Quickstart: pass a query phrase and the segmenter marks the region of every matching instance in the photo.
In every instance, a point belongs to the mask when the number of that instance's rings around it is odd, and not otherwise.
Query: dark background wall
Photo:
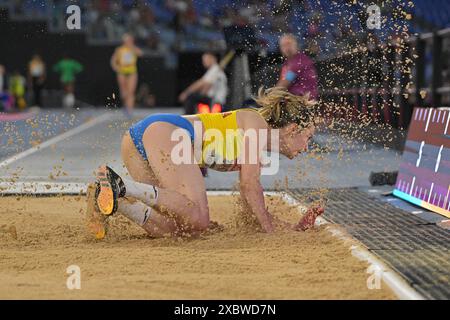
[[[9,73],[18,70],[25,76],[28,63],[34,53],[41,54],[47,65],[48,78],[46,85],[46,89],[60,89],[58,75],[51,71],[51,67],[66,53],[84,65],[85,70],[78,76],[76,92],[79,99],[94,105],[104,105],[108,102],[107,97],[111,97],[113,92],[118,98],[118,90],[115,75],[110,66],[110,58],[114,50],[113,46],[96,46],[88,45],[84,33],[73,33],[55,34],[47,32],[47,22],[10,21],[6,10],[0,10],[0,64],[4,65]],[[171,106],[176,105],[177,71],[165,68],[163,57],[144,57],[138,61],[140,83],[148,83],[157,100],[157,104],[161,106]]]
[[[178,80],[176,92],[179,93],[188,86],[194,81],[202,76],[206,71],[202,65],[202,52],[185,52],[179,54],[178,59],[178,63],[177,78]]]

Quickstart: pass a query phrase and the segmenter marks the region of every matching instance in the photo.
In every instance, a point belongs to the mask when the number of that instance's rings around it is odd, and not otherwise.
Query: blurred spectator
[[[53,66],[53,71],[60,74],[60,81],[62,85],[64,91],[63,106],[66,108],[73,108],[75,103],[75,85],[76,75],[83,70],[83,66],[77,61],[71,58],[66,54],[58,63]]]
[[[366,83],[368,87],[380,87],[383,81],[383,60],[382,53],[379,49],[379,39],[373,34],[369,34],[366,41],[367,55],[366,63],[367,75]],[[401,42],[399,42],[398,46],[402,46]]]
[[[286,59],[282,67],[279,81],[278,81],[277,86],[284,87],[288,89],[292,94],[299,95],[304,95],[308,93],[312,99],[317,99],[318,95],[318,82],[317,73],[313,61],[306,55],[299,50],[298,42],[294,35],[290,34],[285,34],[280,39],[280,50],[282,54]]]
[[[0,109],[1,111],[10,112],[14,111],[14,101],[13,97],[9,94],[5,92],[1,93],[0,94]]]
[[[25,77],[22,76],[19,71],[16,70],[11,76],[9,79],[9,92],[14,98],[15,103],[15,107],[21,110],[25,109],[26,105],[25,96],[25,91],[26,81]]]
[[[185,51],[225,50],[225,42],[222,28],[227,26],[249,24],[260,31],[257,41],[272,53],[276,51],[279,36],[286,32],[292,32],[300,36],[308,55],[323,58],[340,52],[340,47],[345,45],[348,41],[356,41],[356,35],[365,34],[364,27],[367,15],[363,9],[365,1],[273,0],[269,1],[253,0],[239,1],[177,0],[84,0],[76,2],[82,8],[83,20],[87,27],[89,37],[99,42],[118,42],[125,31],[129,31],[137,36],[137,43],[147,49],[163,54],[167,57],[176,50]],[[65,15],[60,14],[67,4],[66,0],[38,1],[13,0],[9,3],[13,13],[31,19],[46,15],[52,26],[52,31],[63,31],[65,27]],[[403,6],[390,4],[386,4],[386,20],[403,23],[399,19]],[[448,5],[442,0],[443,9],[438,6],[426,6],[426,0],[417,1],[428,11],[444,12]],[[432,15],[445,17],[443,26],[449,26],[446,14]],[[334,45],[332,33],[340,33],[337,37]],[[344,22],[337,26],[336,16]],[[384,32],[386,36],[393,31],[391,26],[390,31]],[[345,39],[348,32],[353,39]]]
[[[44,86],[45,81],[46,77],[46,66],[40,55],[36,54],[32,57],[29,63],[28,70],[28,80],[33,92],[33,98],[32,105],[38,106],[42,106],[41,99],[41,93]]]
[[[5,69],[3,65],[0,65],[0,93],[3,93],[5,81]]]
[[[197,21],[197,17],[195,9],[191,0],[182,1],[178,0],[176,1],[171,1],[170,5],[176,10],[175,19],[175,24],[179,30],[185,32],[187,26],[195,24]]]
[[[293,1],[291,0],[279,0],[275,7],[273,11],[273,27],[280,32],[289,32],[289,24],[286,22],[289,20],[285,19],[290,15],[288,14],[292,11]]]
[[[203,65],[207,70],[203,77],[194,82],[179,95],[179,101],[184,103],[185,111],[186,114],[193,114],[197,112],[196,107],[200,102],[210,106],[217,103],[220,104],[224,104],[226,100],[228,90],[227,85],[227,78],[225,74],[218,64],[216,56],[213,53],[207,52],[202,55],[202,61]]]
[[[306,46],[305,50],[308,55],[313,58],[317,57],[321,54],[321,49],[320,45],[323,35],[321,31],[322,21],[322,16],[319,11],[314,11],[311,17],[307,30],[305,37]]]
[[[3,65],[0,65],[0,110],[3,111],[9,112],[13,110],[13,104],[14,100],[11,95],[7,93],[4,89],[5,85],[5,77],[6,79],[5,73],[5,69]]]
[[[307,37],[311,38],[315,38],[319,36],[320,36],[320,28],[322,20],[322,16],[321,16],[320,12],[315,12],[312,16],[312,18],[307,30]]]
[[[141,49],[135,45],[134,37],[130,34],[124,34],[123,37],[122,45],[115,50],[111,59],[111,66],[116,73],[121,97],[125,112],[127,116],[131,116],[131,112],[134,110],[136,90],[138,82],[138,71],[137,62],[138,58],[142,56],[143,53]]]
[[[341,52],[344,51],[348,51],[351,47],[356,45],[357,39],[354,30],[352,30],[347,21],[346,22],[342,16],[338,22],[337,27],[332,33],[336,47],[337,51]]]

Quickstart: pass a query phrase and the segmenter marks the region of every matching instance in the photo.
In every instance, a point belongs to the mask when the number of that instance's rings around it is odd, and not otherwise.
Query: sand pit
[[[0,299],[52,299],[56,298],[69,299],[111,298],[124,299],[395,299],[392,293],[383,283],[381,289],[369,290],[366,283],[368,277],[366,264],[351,256],[348,247],[322,227],[304,232],[279,232],[269,235],[260,233],[244,224],[236,213],[235,200],[230,197],[218,196],[209,197],[211,217],[222,225],[224,229],[209,232],[196,239],[151,239],[140,229],[121,216],[113,217],[107,238],[102,241],[95,241],[88,237],[84,225],[85,197],[59,197],[30,198],[0,197]],[[274,214],[298,221],[298,211],[294,208],[290,208],[277,197],[273,197],[268,200],[269,210]],[[81,270],[81,290],[68,290],[66,286],[67,275],[66,268],[70,265],[78,265]]]

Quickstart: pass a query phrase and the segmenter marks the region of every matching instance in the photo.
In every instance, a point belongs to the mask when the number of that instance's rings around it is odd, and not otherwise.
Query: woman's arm
[[[256,217],[261,226],[265,232],[274,232],[274,227],[273,218],[266,208],[263,191],[260,181],[261,169],[260,158],[260,154],[267,142],[251,139],[250,135],[246,135],[247,130],[252,130],[267,129],[267,124],[261,117],[257,116],[252,111],[244,112],[238,114],[243,130],[243,153],[241,153],[238,160],[240,160],[240,192],[242,200],[250,210]],[[255,142],[257,144],[256,149],[254,147]],[[256,151],[256,158],[253,156]]]
[[[141,50],[139,47],[135,46],[134,49],[135,54],[139,57],[141,57],[143,54],[142,48]]]
[[[184,102],[190,94],[201,91],[205,84],[205,82],[200,78],[192,83],[191,85],[181,92],[179,96],[179,100],[180,102]]]
[[[241,160],[240,181],[240,185],[241,197],[244,203],[257,218],[263,228],[267,232],[273,232],[276,228],[296,230],[296,226],[272,216],[267,210],[265,205],[263,189],[260,182],[261,166],[259,162],[261,158],[261,152],[267,148],[267,141],[257,141],[257,157],[255,160],[251,155],[255,149],[251,144],[256,142],[244,136],[244,154]],[[244,131],[249,129],[254,130],[267,129],[267,123],[259,116],[255,116],[254,112],[248,111],[248,116],[246,116],[244,127]],[[256,160],[257,164],[251,164]]]
[[[260,175],[260,169],[259,164],[242,164],[240,172],[240,191],[242,199],[256,217],[264,231],[269,233],[274,231],[273,218],[267,210],[265,204],[263,190],[259,179]]]
[[[269,233],[275,231],[276,228],[279,229],[299,231],[304,231],[313,227],[317,217],[321,215],[324,211],[323,207],[316,205],[310,207],[297,224],[292,224],[271,215],[266,208],[264,198],[263,189],[260,183],[259,176],[259,165],[241,165],[240,178],[240,194],[245,206],[254,214],[261,225],[264,231]]]

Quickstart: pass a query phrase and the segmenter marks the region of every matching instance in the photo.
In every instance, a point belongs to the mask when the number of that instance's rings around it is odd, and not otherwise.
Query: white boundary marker
[[[79,133],[103,122],[113,117],[113,114],[109,113],[105,113],[95,118],[91,119],[84,123],[74,128],[56,136],[51,138],[36,146],[30,148],[7,159],[1,162],[0,163],[0,169],[5,167],[16,161],[26,157],[32,154],[48,147],[59,142]]]
[[[341,240],[346,244],[350,244],[350,251],[352,255],[358,259],[367,263],[376,270],[380,270],[380,275],[381,279],[394,293],[399,299],[406,300],[422,300],[426,299],[415,290],[400,276],[392,270],[383,262],[371,253],[358,241],[332,223],[330,223],[320,216],[316,221],[316,225],[327,225],[326,229],[334,236]],[[21,194],[28,195],[39,194],[43,195],[72,194],[85,194],[87,189],[87,184],[81,183],[29,182],[12,183],[0,183],[0,194],[8,195],[9,194]],[[306,208],[290,195],[285,192],[265,192],[266,195],[273,196],[280,196],[288,204],[298,206],[300,212]],[[230,191],[207,191],[208,196],[230,196],[236,192]]]
[[[376,270],[380,271],[381,280],[390,288],[399,299],[406,300],[424,300],[426,299],[410,286],[404,279],[391,269],[383,262],[364,247],[361,243],[339,228],[335,225],[326,221],[323,217],[318,217],[316,221],[316,225],[327,225],[326,229],[345,243],[351,245],[350,250],[353,256],[362,261],[369,263],[369,268],[372,267]],[[283,192],[280,196],[289,204],[293,204],[298,206],[302,206],[299,202],[288,194]]]
[[[0,182],[0,195],[61,195],[86,194],[87,188],[87,184],[83,183],[69,183],[47,182]]]

